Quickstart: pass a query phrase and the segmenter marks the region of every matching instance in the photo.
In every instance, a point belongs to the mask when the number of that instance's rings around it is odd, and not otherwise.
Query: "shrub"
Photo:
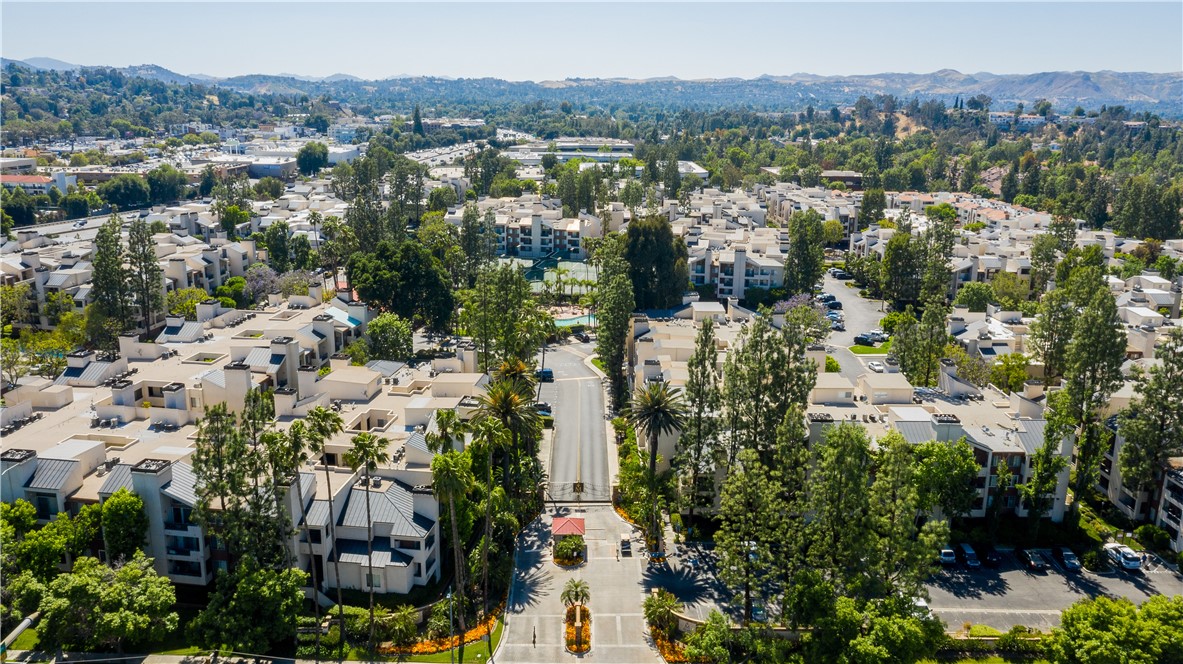
[[[451,627],[447,600],[436,603],[432,608],[427,625],[427,634],[430,639],[438,639],[448,636],[451,631]]]
[[[1151,524],[1146,524],[1134,529],[1135,538],[1145,547],[1160,551],[1167,551],[1169,548],[1170,536],[1165,529]]]
[[[830,373],[836,373],[841,371],[841,367],[838,361],[833,357],[829,355],[826,355],[825,360],[825,372]]]
[[[1103,571],[1108,568],[1109,564],[1107,559],[1101,551],[1096,549],[1092,549],[1085,552],[1081,558],[1083,566],[1089,570],[1098,571]]]
[[[677,513],[674,513],[670,515],[671,526],[676,533],[682,531],[683,525],[681,515]]]
[[[555,545],[554,554],[555,559],[562,564],[576,562],[582,558],[585,545],[583,537],[575,535],[565,537]]]

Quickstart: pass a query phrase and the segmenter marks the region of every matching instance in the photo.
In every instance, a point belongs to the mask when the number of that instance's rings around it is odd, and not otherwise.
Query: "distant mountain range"
[[[871,96],[889,94],[905,99],[914,97],[952,100],[956,96],[990,95],[999,109],[1046,98],[1065,111],[1078,104],[1090,109],[1105,104],[1121,104],[1130,108],[1151,110],[1170,117],[1183,117],[1183,72],[1163,73],[1101,71],[1095,72],[1067,71],[1001,75],[984,72],[966,74],[949,69],[922,74],[904,73],[840,76],[824,76],[805,73],[766,75],[754,79],[604,78],[514,82],[491,78],[467,79],[398,75],[379,80],[366,80],[343,72],[324,77],[255,74],[221,78],[201,74],[183,75],[153,64],[120,68],[129,75],[178,84],[215,85],[245,92],[288,94],[329,94],[344,101],[381,99],[395,104],[435,98],[461,102],[545,100],[608,104],[633,101],[687,107],[745,106],[758,109],[782,110],[853,103],[860,95]],[[76,70],[82,66],[40,56],[22,61],[3,59],[4,67],[11,63],[35,69]]]

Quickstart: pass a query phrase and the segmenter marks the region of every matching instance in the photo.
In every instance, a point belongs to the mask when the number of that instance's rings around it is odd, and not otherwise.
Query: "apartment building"
[[[534,259],[549,257],[574,260],[585,260],[588,256],[584,240],[602,236],[601,220],[597,216],[581,212],[577,218],[564,217],[561,201],[534,195],[526,195],[518,198],[484,199],[477,204],[482,217],[491,209],[495,216],[494,229],[497,239],[497,251],[499,255]],[[444,220],[458,227],[462,225],[463,207],[456,207],[447,213]]]
[[[327,442],[324,457],[310,460],[286,490],[283,507],[298,530],[288,544],[302,570],[315,566],[325,586],[403,593],[440,578],[439,507],[430,491],[432,454],[424,440],[439,410],[450,409],[467,418],[475,410],[489,378],[478,372],[475,348],[470,342],[456,345],[452,354],[415,369],[393,361],[353,367],[338,351],[363,332],[372,313],[361,303],[338,300],[322,305],[318,296],[271,303],[260,311],[225,310],[212,301],[199,306],[198,321],[171,319],[156,341],[141,342],[132,335],[121,336],[119,353],[108,356],[85,350],[70,355],[66,371],[55,380],[27,377],[6,392],[0,415],[5,445],[0,457],[0,500],[29,499],[43,521],[105,500],[123,487],[143,498],[149,519],[147,551],[155,560],[158,571],[179,584],[204,586],[226,562],[226,555],[193,518],[197,503],[197,480],[191,465],[197,420],[208,406],[223,402],[236,411],[250,389],[274,389],[277,429],[283,430],[318,405],[339,411],[346,430]],[[377,469],[368,485],[343,463],[351,437],[365,430],[389,440],[390,462]],[[366,494],[372,513],[374,564],[367,558]]]
[[[994,501],[1001,501],[1002,513],[1027,514],[1014,487],[1031,474],[1030,460],[1044,442],[1044,402],[1042,384],[1032,380],[1023,392],[1007,395],[990,386],[979,389],[958,377],[954,363],[947,360],[941,363],[940,389],[914,389],[895,364],[889,362],[885,373],[866,372],[853,381],[839,373],[824,373],[825,347],[807,348],[806,358],[814,361],[820,373],[805,410],[811,445],[821,441],[827,427],[846,420],[865,427],[873,440],[895,430],[913,445],[933,440],[951,442],[966,439],[980,468],[973,485],[979,491],[968,516],[983,518]],[[681,388],[688,377],[687,364],[695,346],[696,321],[709,316],[721,321],[716,328],[717,366],[722,370],[726,353],[734,346],[742,319],[752,314],[732,305],[726,313],[688,306],[672,320],[634,319],[635,339],[630,352],[634,388],[658,380]],[[1049,517],[1056,522],[1062,519],[1066,509],[1068,470],[1060,474]],[[658,437],[659,468],[665,468],[678,451],[678,433]],[[1008,470],[1014,477],[1009,489],[998,488],[999,469]],[[1069,457],[1072,452],[1071,440],[1060,444],[1060,454]]]

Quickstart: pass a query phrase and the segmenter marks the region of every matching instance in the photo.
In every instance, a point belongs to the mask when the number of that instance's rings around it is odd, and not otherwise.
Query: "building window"
[[[367,586],[373,588],[378,589],[382,587],[381,579],[381,575],[370,573],[366,573],[366,582]]]
[[[422,567],[421,563],[416,562],[414,565],[414,576],[418,578],[422,577]]]

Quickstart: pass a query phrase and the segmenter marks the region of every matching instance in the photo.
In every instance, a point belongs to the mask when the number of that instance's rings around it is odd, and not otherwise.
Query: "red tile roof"
[[[0,181],[5,183],[46,184],[52,182],[51,178],[45,176],[33,175],[4,175],[0,177]]]
[[[585,522],[583,518],[570,518],[558,517],[553,520],[552,527],[552,534],[556,536],[577,535],[583,536],[586,533]]]

